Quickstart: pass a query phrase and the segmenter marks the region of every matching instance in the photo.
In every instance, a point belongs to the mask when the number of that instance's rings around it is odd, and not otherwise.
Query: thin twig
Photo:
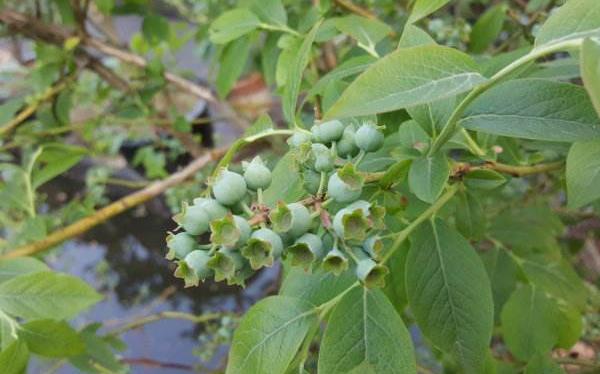
[[[133,207],[141,204],[162,193],[167,189],[179,184],[187,179],[211,162],[217,160],[226,152],[227,148],[222,148],[209,152],[192,162],[180,171],[163,180],[156,182],[141,190],[137,191],[102,208],[95,213],[50,234],[43,239],[29,244],[24,245],[4,254],[0,255],[0,259],[13,258],[32,255],[45,251],[67,240],[77,236],[119,214]]]
[[[353,3],[349,0],[335,0],[335,3],[339,6],[348,10],[351,12],[364,17],[375,20],[377,19],[377,16],[373,13],[368,10],[357,5]]]
[[[140,318],[124,325],[109,332],[109,335],[113,336],[117,336],[131,330],[137,329],[147,324],[166,319],[186,320],[198,324],[213,321],[222,318],[225,313],[210,313],[198,315],[183,312],[173,311],[163,311]]]

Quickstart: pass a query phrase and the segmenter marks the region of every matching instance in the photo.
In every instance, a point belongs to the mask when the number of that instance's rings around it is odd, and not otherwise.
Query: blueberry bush
[[[100,333],[101,322],[78,330],[67,322],[99,300],[101,296],[81,279],[51,271],[43,261],[47,251],[120,213],[166,191],[175,226],[166,236],[165,253],[177,286],[198,287],[219,282],[242,288],[261,271],[277,271],[280,279],[271,292],[235,320],[223,373],[593,373],[600,369],[600,240],[600,1],[596,0],[377,0],[314,0],[164,1],[160,7],[143,0],[1,1],[0,19],[7,37],[32,39],[33,62],[20,61],[10,74],[25,78],[27,95],[12,95],[0,107],[0,177],[0,368],[7,373],[25,372],[30,355],[66,359],[79,370],[89,372],[125,372],[130,369],[117,358],[118,336]],[[118,155],[124,143],[139,138],[146,140],[127,161],[144,172],[144,187],[110,204],[105,189],[115,181],[108,166],[96,166],[87,173],[85,193],[54,210],[44,204],[43,185],[85,160]],[[225,121],[237,131],[231,142],[200,131],[205,121],[189,117],[174,100],[186,95],[209,104],[215,121]],[[190,39],[209,68],[208,81],[199,83],[174,69],[177,54]],[[142,17],[141,29],[120,46],[105,20],[130,13]],[[249,107],[241,93],[258,80],[260,95],[269,96],[267,108]],[[186,167],[169,167],[183,157],[190,160]]]

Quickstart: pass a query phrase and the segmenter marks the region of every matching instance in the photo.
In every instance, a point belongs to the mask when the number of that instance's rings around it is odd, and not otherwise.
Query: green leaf
[[[437,347],[446,352],[453,354],[466,372],[481,373],[491,336],[493,323],[493,306],[491,288],[483,263],[468,242],[457,233],[439,221],[424,223],[414,235],[406,265],[406,277],[409,305],[423,333]]]
[[[21,257],[12,259],[0,260],[0,283],[11,279],[19,275],[50,270],[46,264],[35,258],[29,257]]]
[[[494,303],[494,311],[495,321],[499,322],[502,309],[504,305],[516,288],[517,282],[517,274],[518,268],[510,256],[503,250],[499,248],[494,248],[482,254],[482,261],[484,262],[492,288],[492,292]]]
[[[367,18],[355,15],[348,15],[350,16],[340,17],[334,20],[335,27],[341,32],[349,35],[358,42],[358,46],[364,49],[372,55],[377,56],[375,49],[376,44],[388,35],[393,30],[388,25],[380,21]]]
[[[238,8],[223,13],[216,19],[212,23],[209,29],[210,41],[216,44],[225,44],[256,29],[260,24],[259,18],[249,10],[244,8]]]
[[[284,280],[280,290],[280,295],[301,299],[310,303],[316,306],[323,304],[338,295],[352,285],[356,281],[356,277],[352,271],[346,271],[337,276],[330,272],[319,270],[312,273],[307,272],[298,267],[290,267],[289,272]]]
[[[573,84],[540,79],[520,79],[506,82],[495,87],[481,95],[469,106],[459,124],[468,129],[504,136],[540,140],[570,142],[600,138],[600,121],[584,89]]]
[[[428,203],[433,203],[439,196],[443,190],[450,173],[450,169],[446,157],[443,153],[438,153],[430,157],[426,157],[415,160],[410,167],[409,176],[409,185],[410,189],[419,199]]]
[[[34,190],[48,181],[65,172],[75,165],[88,153],[85,148],[71,145],[53,143],[43,145],[41,154],[37,157],[32,175],[32,187]]]
[[[559,307],[561,315],[559,319],[558,332],[558,339],[557,346],[561,348],[568,349],[574,346],[581,337],[583,333],[583,319],[580,311],[570,305],[560,304]]]
[[[469,48],[472,53],[483,53],[498,37],[502,29],[506,16],[506,12],[507,8],[506,4],[499,4],[488,9],[483,15],[479,17],[477,21],[474,25],[470,35],[470,41]]]
[[[352,373],[400,373],[405,374],[416,373],[416,368],[414,354],[410,336],[402,320],[381,290],[369,290],[361,287],[357,287],[346,294],[335,308],[328,319],[328,323],[320,346],[318,366],[318,372],[331,374]]]
[[[287,75],[282,102],[283,109],[286,120],[291,124],[295,124],[295,117],[297,102],[304,71],[310,59],[311,48],[317,32],[322,22],[318,21],[304,38],[292,62],[291,68],[287,69]]]
[[[581,75],[584,85],[599,116],[600,116],[600,42],[590,39],[586,39],[583,43],[581,51]]]
[[[21,340],[17,340],[0,353],[0,368],[2,368],[2,374],[23,374],[26,369],[28,363],[29,357],[29,352],[25,343]]]
[[[446,123],[450,116],[456,104],[456,98],[454,97],[447,98],[409,108],[407,110],[411,117],[418,122],[421,126],[427,130],[428,134],[432,136],[438,133]]]
[[[19,111],[24,104],[24,99],[20,97],[14,97],[16,98],[11,98],[0,104],[0,129],[7,122],[11,120],[14,115]]]
[[[568,203],[570,208],[578,208],[588,204],[600,198],[600,190],[598,187],[600,184],[600,141],[576,143],[571,146],[567,159],[566,172]]]
[[[115,0],[94,0],[94,1],[99,11],[107,15],[110,14],[115,5]]]
[[[487,226],[486,217],[482,206],[478,198],[473,194],[467,191],[460,191],[457,195],[458,202],[455,214],[456,224],[457,230],[464,236],[470,239],[477,240],[482,238],[486,232]]]
[[[533,357],[536,353],[548,353],[558,340],[558,331],[557,327],[559,323],[560,311],[555,301],[546,296],[544,292],[537,287],[523,286],[513,293],[505,305],[501,315],[504,341],[514,356],[521,360],[526,361]]]
[[[228,44],[224,49],[220,57],[220,64],[216,82],[217,92],[221,98],[225,98],[229,93],[243,72],[247,62],[251,44],[248,36],[243,36]]]
[[[386,285],[383,291],[399,313],[402,313],[408,304],[407,296],[405,275],[406,263],[409,248],[408,241],[405,242],[390,258],[386,264],[390,270],[390,271],[386,279]]]
[[[275,127],[271,118],[268,113],[264,113],[249,127],[245,131],[243,137],[245,138],[257,135],[271,130]]]
[[[303,342],[310,328],[318,322],[316,310],[310,303],[296,298],[281,296],[272,296],[264,299],[257,303],[246,313],[234,335],[228,361],[227,374],[242,373],[283,373],[289,366]]]
[[[468,188],[486,190],[492,190],[497,188],[503,185],[507,182],[506,178],[501,174],[493,170],[488,170],[482,169],[469,172],[464,178],[464,183]]]
[[[397,48],[405,48],[418,46],[420,45],[437,44],[433,38],[424,30],[416,26],[410,24],[406,24],[403,31]]]
[[[99,301],[102,297],[79,278],[63,274],[47,271],[20,275],[0,284],[0,309],[12,315],[24,318],[39,319],[47,318],[54,319],[69,319]]]
[[[272,25],[279,26],[287,26],[287,14],[281,0],[253,0],[250,8],[262,21]]]
[[[322,93],[329,84],[333,82],[340,81],[348,77],[361,73],[374,63],[376,60],[372,55],[365,55],[363,56],[353,57],[344,62],[322,77],[310,90],[307,95],[310,97]]]
[[[168,39],[170,34],[170,29],[169,22],[164,18],[155,14],[150,14],[145,16],[142,23],[142,32],[146,40],[149,44],[154,46]]]
[[[535,49],[539,49],[569,40],[582,39],[587,37],[600,36],[600,3],[596,0],[570,0],[556,11],[551,16],[542,26],[537,34],[535,42]]]
[[[306,194],[303,187],[301,175],[296,164],[294,152],[290,151],[283,156],[278,162],[272,172],[272,183],[263,193],[264,203],[273,208],[279,200],[288,203],[296,202]]]
[[[525,369],[524,374],[563,374],[565,373],[558,364],[554,362],[551,358],[541,354],[536,354],[528,363]]]
[[[43,356],[57,358],[73,356],[83,353],[85,346],[84,342],[76,331],[64,321],[44,320],[36,320],[23,325],[19,332],[19,337],[26,342],[30,352]]]
[[[526,259],[518,260],[526,276],[531,283],[553,296],[566,301],[580,310],[585,309],[588,293],[582,281],[569,263],[563,260],[559,261],[550,261],[542,257],[535,259]]]
[[[104,369],[103,373],[125,374],[130,372],[126,368],[114,354],[115,345],[114,344],[114,338],[109,336],[103,337],[97,335],[97,331],[100,326],[99,324],[91,324],[81,331],[80,335],[84,342],[86,349],[83,354],[70,358],[69,361],[71,364],[82,372],[95,373],[99,372],[99,368]]]
[[[396,110],[430,102],[453,96],[468,90],[486,80],[478,73],[476,64],[470,57],[461,52],[451,48],[435,45],[422,45],[414,47],[399,49],[382,58],[372,65],[353,82],[344,92],[340,98],[326,114],[326,119],[367,115]]]
[[[406,24],[414,23],[434,12],[449,2],[449,0],[416,0],[412,9],[412,11]]]

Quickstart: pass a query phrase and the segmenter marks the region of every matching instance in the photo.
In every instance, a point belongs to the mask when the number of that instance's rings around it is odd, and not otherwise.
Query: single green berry
[[[182,227],[188,233],[192,235],[199,235],[203,234],[208,231],[209,227],[209,219],[208,215],[204,209],[199,205],[193,205],[189,206],[184,203],[182,211],[178,214],[173,217],[174,221]]]
[[[219,203],[227,206],[231,206],[243,200],[247,192],[247,187],[245,179],[240,174],[223,169],[218,176],[212,188],[215,198]]]
[[[311,148],[314,161],[314,169],[318,172],[328,172],[334,169],[334,158],[331,150],[324,145],[319,143],[314,143]]]
[[[176,234],[169,233],[166,240],[167,244],[168,250],[166,257],[169,260],[178,259],[182,259],[189,253],[196,249],[198,245],[196,239],[188,233],[184,232],[181,232]]]
[[[227,285],[237,285],[245,287],[245,280],[249,278],[250,276],[254,274],[254,270],[250,266],[249,262],[244,258],[243,259],[244,262],[242,267],[236,270],[233,276],[227,279]]]
[[[370,228],[370,224],[367,218],[361,209],[352,210],[345,208],[337,212],[335,216],[334,215],[333,226],[334,230],[337,235],[344,240],[351,241],[363,241],[366,237],[367,233]]]
[[[358,209],[362,211],[363,215],[366,217],[370,215],[370,210],[372,206],[373,205],[369,202],[364,200],[358,200],[349,205],[344,208],[350,211],[354,211]]]
[[[350,202],[357,200],[360,196],[362,192],[362,186],[357,189],[349,184],[345,183],[336,172],[330,176],[328,181],[327,190],[328,196],[337,202],[345,203]]]
[[[261,159],[260,156],[256,156],[250,163],[245,162],[243,163],[244,173],[244,178],[248,187],[252,190],[264,189],[268,188],[271,183],[272,179],[271,171],[265,165]]]
[[[315,171],[311,168],[307,168],[302,171],[302,179],[304,188],[309,194],[313,195],[317,194],[319,188],[321,175]]]
[[[313,141],[320,143],[330,143],[339,140],[342,136],[344,129],[344,125],[338,120],[333,120],[322,123],[313,125],[311,129],[313,136]]]
[[[222,219],[213,221],[210,223],[211,231],[211,242],[217,245],[221,245],[227,248],[234,248],[243,246],[251,235],[251,228],[247,221],[242,217],[229,214]]]
[[[358,147],[362,150],[366,152],[372,152],[376,151],[382,147],[384,140],[384,135],[374,124],[370,123],[365,123],[356,131],[355,140]]]
[[[214,271],[216,282],[234,278],[236,271],[243,268],[245,261],[239,252],[226,248],[222,248],[207,262],[207,266]]]
[[[385,277],[389,272],[388,268],[377,263],[363,253],[359,248],[356,252],[358,259],[356,270],[356,276],[367,288],[384,287],[385,285]]]
[[[298,238],[293,245],[289,247],[287,251],[292,257],[291,262],[292,266],[301,266],[305,269],[308,269],[313,262],[322,257],[323,253],[323,244],[320,237],[311,233],[306,233]]]
[[[337,247],[333,247],[326,255],[323,259],[322,265],[324,270],[333,272],[337,276],[347,270],[349,265],[347,257]]]
[[[371,236],[365,240],[363,246],[363,250],[373,259],[378,261],[381,260],[383,249],[383,241],[377,236]]]
[[[288,145],[292,148],[297,148],[306,143],[311,143],[312,136],[308,133],[299,131],[294,133],[291,137],[289,137],[287,141]]]
[[[209,218],[209,221],[211,221],[225,217],[229,212],[229,210],[218,202],[217,200],[210,198],[199,197],[194,199],[193,202],[194,205],[197,205],[204,209]]]
[[[272,266],[274,259],[280,257],[283,250],[283,243],[280,237],[270,229],[262,228],[252,233],[251,237],[241,252],[243,256],[249,260],[252,269],[257,270],[264,266]]]
[[[338,156],[342,158],[353,157],[357,155],[360,150],[357,145],[355,138],[356,134],[356,130],[353,125],[349,125],[345,128],[340,140],[336,143],[336,147]]]
[[[279,233],[288,234],[294,238],[296,238],[302,235],[308,231],[311,225],[312,221],[309,210],[303,205],[299,203],[292,203],[287,205],[280,201],[275,209],[272,210],[269,216],[274,230]]]
[[[198,286],[199,281],[203,281],[207,278],[212,275],[212,271],[207,264],[211,258],[208,251],[202,250],[194,250],[186,255],[184,259],[180,261],[174,275],[178,278],[184,279],[185,287]]]

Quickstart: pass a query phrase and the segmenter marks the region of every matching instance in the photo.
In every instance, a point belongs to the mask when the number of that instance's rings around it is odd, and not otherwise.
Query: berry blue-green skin
[[[355,140],[358,147],[362,150],[366,152],[372,152],[376,151],[382,147],[384,140],[384,135],[375,125],[367,123],[360,126],[355,135]]]
[[[332,223],[335,233],[339,236],[337,237],[343,238],[344,236],[345,229],[344,228],[343,222],[343,218],[346,214],[350,214],[352,212],[345,208],[343,208],[338,211],[334,217],[333,223]]]
[[[191,252],[197,248],[197,243],[195,238],[189,234],[185,232],[181,232],[170,236],[167,240],[167,246],[174,254],[176,258],[181,259]]]
[[[344,203],[351,202],[357,200],[360,196],[363,190],[354,190],[340,179],[337,173],[331,175],[328,181],[327,192],[330,197],[337,202]]]
[[[303,186],[306,191],[311,194],[317,194],[320,183],[320,173],[316,172],[311,168],[305,168],[302,172],[302,176]]]
[[[360,150],[357,145],[355,140],[356,130],[351,124],[345,128],[342,136],[340,140],[336,143],[336,147],[338,156],[342,158],[353,157],[357,155]]]
[[[348,266],[348,260],[344,254],[337,247],[333,247],[325,256],[323,259],[323,265],[326,270],[331,270],[337,275],[344,271]],[[335,267],[329,262],[334,259],[339,259],[343,262],[339,267]]]
[[[194,250],[185,256],[184,260],[187,265],[196,275],[199,279],[204,280],[212,274],[212,270],[208,266],[207,264],[211,257],[208,253],[208,251],[202,250]]]
[[[362,281],[366,281],[365,280],[371,271],[377,266],[376,262],[369,258],[362,258],[364,259],[360,259],[357,263],[356,272],[357,277]]]
[[[322,257],[323,251],[323,245],[322,241],[320,237],[314,234],[310,233],[306,233],[299,237],[295,242],[296,244],[301,243],[306,244],[310,251],[314,254],[315,258],[319,258]]]
[[[288,145],[293,148],[297,148],[301,146],[302,144],[311,142],[312,138],[311,134],[310,134],[303,132],[295,132],[287,141]]]
[[[246,180],[240,174],[223,169],[225,170],[222,170],[213,186],[213,193],[217,201],[221,204],[227,206],[231,206],[241,201],[246,196],[247,190]]]
[[[313,136],[313,141],[320,143],[330,143],[339,140],[342,136],[344,129],[344,125],[338,120],[332,120],[319,124],[315,124],[311,129]]]
[[[268,188],[271,183],[272,179],[272,175],[270,170],[262,163],[259,158],[254,158],[247,166],[243,176],[246,182],[248,188],[255,191],[259,189],[264,189]]]
[[[251,238],[252,238],[264,241],[270,244],[272,249],[272,254],[274,258],[280,257],[283,251],[283,244],[282,240],[276,232],[266,228],[262,228],[252,233]]]
[[[324,145],[319,143],[316,143],[311,146],[312,153],[315,159],[314,168],[317,172],[328,172],[334,169],[334,158],[331,152],[331,150]]]
[[[242,246],[247,242],[250,237],[252,231],[250,226],[248,222],[242,217],[235,215],[233,217],[235,223],[237,227],[240,231],[240,236],[239,240],[235,244],[234,248],[238,248]]]
[[[377,254],[376,245],[381,245],[381,241],[379,237],[377,236],[372,236],[368,238],[367,238],[363,244],[363,248],[365,252],[369,254],[371,258],[377,258],[375,257],[381,254]]]
[[[367,201],[363,200],[358,200],[349,205],[344,209],[346,209],[351,212],[352,212],[358,209],[362,210],[363,214],[363,216],[368,217],[370,213],[371,204]]]
[[[201,235],[209,230],[209,222],[210,220],[207,213],[201,206],[197,205],[188,206],[180,216],[178,220],[179,225],[188,233],[194,235]]]
[[[290,229],[287,233],[296,238],[302,235],[308,231],[310,227],[312,220],[310,216],[310,212],[303,204],[297,203],[292,203],[287,205],[292,215],[292,224]]]
[[[193,200],[194,205],[197,205],[204,209],[209,218],[209,222],[215,220],[224,218],[230,211],[224,206],[220,204],[216,199],[200,197]]]

